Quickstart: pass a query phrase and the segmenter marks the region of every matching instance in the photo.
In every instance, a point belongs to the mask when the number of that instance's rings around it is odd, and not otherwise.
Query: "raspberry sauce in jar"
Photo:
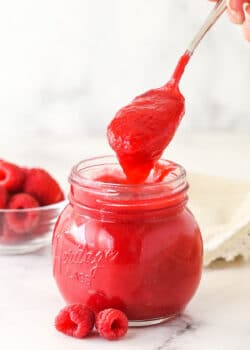
[[[73,168],[69,179],[71,185],[70,202],[60,216],[54,231],[53,248],[54,276],[60,291],[67,303],[83,303],[97,312],[106,308],[117,308],[126,313],[131,325],[148,325],[163,321],[180,313],[192,298],[199,284],[202,267],[202,241],[199,228],[192,214],[186,206],[188,185],[185,170],[179,165],[169,161],[161,160],[157,166],[157,172],[152,171],[145,184],[128,184],[125,176],[115,157],[101,157],[81,162]]]

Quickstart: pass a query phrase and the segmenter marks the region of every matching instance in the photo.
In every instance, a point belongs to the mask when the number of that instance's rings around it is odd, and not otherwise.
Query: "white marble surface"
[[[178,58],[205,17],[212,4],[207,0],[180,0],[176,1],[158,0],[91,0],[45,0],[41,1],[23,0],[1,1],[0,22],[1,44],[0,67],[0,109],[1,121],[0,136],[10,129],[13,136],[38,133],[42,134],[89,135],[102,135],[107,124],[117,109],[128,102],[131,98],[147,89],[159,86],[167,80]],[[249,45],[243,41],[238,29],[230,23],[225,16],[202,44],[190,63],[182,83],[182,89],[187,99],[187,112],[184,124],[185,128],[198,129],[225,129],[229,130],[250,128],[249,107],[250,54]]]
[[[0,345],[2,349],[11,350],[17,349],[32,350],[100,349],[189,350],[250,350],[250,328],[249,324],[250,296],[250,264],[239,261],[231,264],[218,263],[210,269],[204,270],[202,281],[197,294],[181,317],[165,324],[153,327],[140,329],[130,329],[127,336],[121,341],[112,343],[101,339],[95,335],[85,340],[76,340],[57,333],[54,329],[53,324],[54,317],[64,304],[52,278],[50,250],[46,249],[30,255],[12,257],[0,256]],[[190,134],[180,131],[167,153],[170,158],[178,161],[185,165],[187,169],[214,174],[228,175],[232,177],[250,179],[250,166],[249,162],[250,142],[248,134]],[[25,164],[44,166],[55,173],[60,179],[64,181],[71,165],[81,158],[107,153],[108,149],[104,139],[89,140],[81,138],[46,138],[41,135],[33,139],[16,138],[10,147],[8,135],[2,138],[2,154],[5,158]]]

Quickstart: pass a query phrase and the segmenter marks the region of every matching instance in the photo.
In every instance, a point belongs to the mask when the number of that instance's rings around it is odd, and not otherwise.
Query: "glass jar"
[[[73,168],[69,179],[71,186],[68,204],[60,216],[54,231],[53,242],[53,264],[54,276],[61,293],[67,303],[79,303],[86,304],[96,312],[109,307],[120,309],[126,313],[131,325],[146,325],[158,323],[178,314],[183,310],[194,294],[199,284],[202,268],[202,241],[199,228],[192,214],[186,206],[188,187],[185,170],[177,164],[162,160],[161,167],[165,175],[162,181],[154,183],[150,182],[140,185],[126,184],[124,179],[118,173],[122,174],[116,159],[112,157],[101,157],[81,162]]]

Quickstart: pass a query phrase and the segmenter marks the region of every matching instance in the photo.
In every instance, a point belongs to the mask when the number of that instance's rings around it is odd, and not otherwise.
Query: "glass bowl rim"
[[[58,209],[62,208],[68,204],[68,200],[66,198],[65,200],[52,204],[44,206],[35,207],[35,208],[16,209],[0,209],[0,214],[11,213],[18,213],[37,212],[41,212],[45,211]],[[0,219],[1,221],[1,217]]]

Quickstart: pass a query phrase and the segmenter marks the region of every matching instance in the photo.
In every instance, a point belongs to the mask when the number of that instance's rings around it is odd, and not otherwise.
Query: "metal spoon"
[[[178,86],[178,85],[183,74],[186,66],[188,63],[192,55],[199,44],[205,36],[210,29],[216,22],[224,12],[226,10],[227,6],[227,1],[225,0],[219,0],[209,14],[201,28],[199,30],[194,37],[184,54],[180,59],[172,76],[170,80],[166,85],[167,86]]]
[[[225,0],[219,0],[216,4],[212,11],[210,13],[202,26],[195,36],[190,44],[187,49],[187,52],[191,55],[192,55],[199,44],[206,34],[210,29],[216,22],[225,11],[227,7],[227,1]]]

